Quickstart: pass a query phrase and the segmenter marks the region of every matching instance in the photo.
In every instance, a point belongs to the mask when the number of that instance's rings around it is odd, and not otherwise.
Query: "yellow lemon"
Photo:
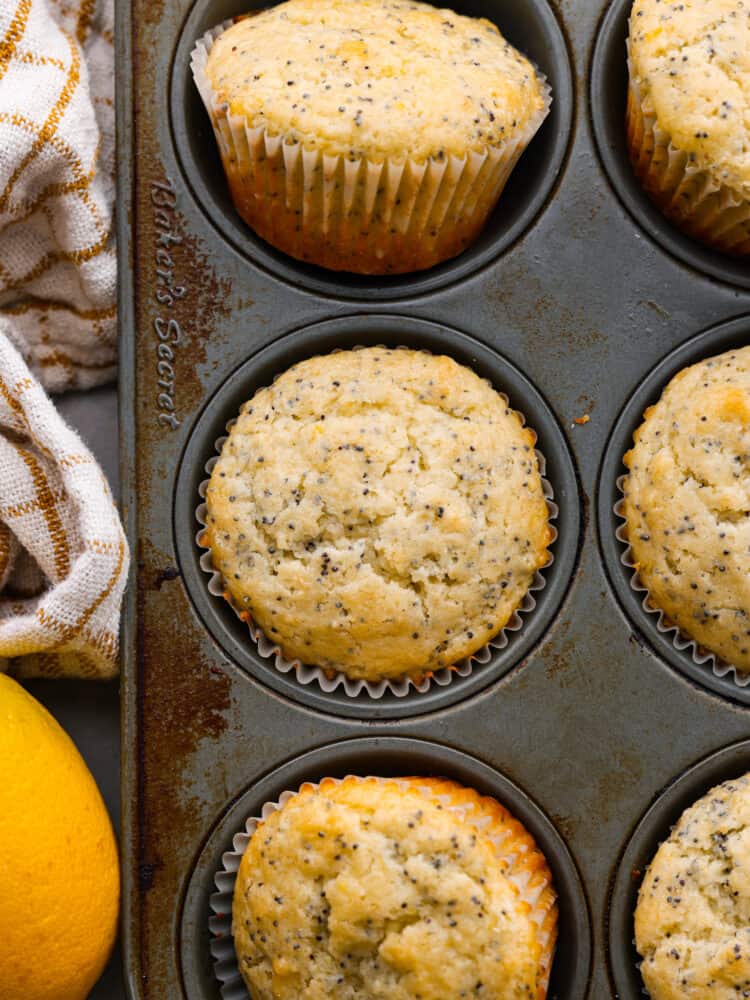
[[[17,683],[0,673],[0,996],[5,1000],[84,1000],[105,966],[115,938],[119,898],[119,872],[116,843],[109,817],[95,782],[72,741],[46,710]]]

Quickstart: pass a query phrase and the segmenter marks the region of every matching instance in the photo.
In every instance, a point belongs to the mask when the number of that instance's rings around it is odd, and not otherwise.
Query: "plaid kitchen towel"
[[[111,0],[0,0],[0,668],[24,676],[70,675],[104,677],[116,674],[119,609],[129,564],[126,543],[107,483],[89,451],[59,417],[42,386],[52,391],[91,386],[111,379],[115,372],[116,263],[112,229],[114,183],[113,33]]]
[[[105,677],[116,674],[119,610],[128,570],[127,545],[104,473],[76,434],[61,419],[45,392],[8,340],[0,336],[0,592],[0,667],[21,676],[70,676]]]
[[[86,387],[111,380],[116,372],[116,261],[112,230],[114,190],[114,88],[112,0],[0,0],[0,315],[7,319],[2,328],[49,391]]]

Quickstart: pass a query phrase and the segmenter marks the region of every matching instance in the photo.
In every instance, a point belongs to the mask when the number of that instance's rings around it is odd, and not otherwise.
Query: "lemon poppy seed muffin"
[[[750,780],[747,775],[716,787],[686,810],[651,862],[640,890],[635,915],[636,946],[642,958],[641,972],[651,1000],[734,1000],[750,994]]]
[[[490,384],[449,358],[401,349],[370,348],[311,358],[296,365],[245,404],[225,443],[207,486],[205,542],[235,608],[247,613],[287,658],[366,680],[424,675],[470,655],[499,633],[522,602],[538,570],[550,560],[547,549],[552,537],[533,433]]]
[[[630,471],[624,482],[624,512],[628,540],[641,581],[648,591],[649,603],[663,612],[667,619],[701,647],[742,672],[750,671],[750,346],[706,360],[682,371],[669,383],[658,403],[647,410],[624,462]]]
[[[409,0],[292,0],[240,20],[198,49],[193,64],[195,77],[214,124],[232,194],[239,213],[264,239],[293,256],[334,269],[373,273],[395,273],[425,268],[460,252],[480,231],[516,161],[543,121],[549,106],[548,87],[533,65],[504,39],[495,24]]]
[[[750,9],[744,0],[635,0],[630,21],[629,54],[630,85],[628,105],[628,136],[632,159],[639,178],[659,208],[684,231],[720,250],[739,255],[750,255]]]
[[[528,832],[494,800],[442,779],[345,779],[342,783],[327,779],[318,786],[306,786],[257,827],[242,859],[234,891],[233,932],[240,969],[254,1000],[415,1000],[444,1000],[448,997],[486,997],[495,1000],[544,1000],[556,935],[556,903],[548,866]]]
[[[418,162],[441,154],[463,156],[470,150],[481,153],[489,145],[502,145],[513,131],[525,129],[544,107],[543,87],[530,62],[504,39],[495,24],[408,0],[293,0],[237,22],[218,38],[208,58],[207,75],[217,93],[229,104],[229,111],[246,117],[249,122],[337,156],[364,156],[373,159],[413,157]]]

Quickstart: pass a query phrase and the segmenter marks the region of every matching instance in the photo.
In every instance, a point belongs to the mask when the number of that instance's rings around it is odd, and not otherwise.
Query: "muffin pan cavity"
[[[525,657],[553,621],[572,576],[577,557],[580,517],[576,472],[561,429],[542,397],[521,372],[491,349],[461,333],[436,323],[397,316],[359,316],[322,322],[274,341],[231,374],[199,415],[189,439],[178,474],[174,513],[174,536],[183,578],[196,610],[211,634],[234,663],[273,689],[309,707],[351,718],[394,718],[427,713],[469,697],[503,676]],[[210,592],[203,550],[195,541],[199,528],[196,515],[206,464],[216,453],[216,444],[242,403],[292,365],[308,357],[363,345],[403,346],[448,355],[490,381],[494,388],[508,397],[511,406],[522,414],[538,436],[537,448],[545,460],[544,476],[551,486],[557,515],[552,522],[558,537],[551,545],[552,561],[542,572],[544,586],[534,590],[527,610],[522,604],[520,628],[507,627],[503,648],[486,646],[470,667],[437,680],[422,691],[410,686],[400,694],[389,688],[375,697],[366,689],[347,692],[343,684],[326,691],[318,682],[304,682],[294,669],[282,673],[267,656],[263,656],[246,625],[222,597]]]
[[[663,791],[641,819],[627,842],[614,874],[609,902],[607,937],[609,965],[614,995],[623,1000],[641,1000],[647,996],[639,969],[640,958],[634,946],[634,913],[643,877],[660,844],[668,838],[671,830],[683,812],[718,784],[741,776],[750,770],[750,740],[723,748],[691,767]]]
[[[231,849],[233,836],[244,829],[246,818],[259,814],[264,803],[276,801],[284,791],[295,790],[306,781],[317,782],[326,777],[342,778],[349,774],[364,776],[443,776],[496,798],[529,830],[547,860],[554,879],[559,908],[558,941],[548,996],[560,1000],[583,1000],[587,988],[591,958],[591,933],[587,902],[576,865],[563,839],[541,809],[511,780],[469,755],[435,743],[396,737],[351,739],[308,752],[276,769],[246,790],[215,823],[189,878],[180,927],[180,949],[187,1000],[247,1000],[248,994],[243,988],[222,994],[215,974],[211,952],[212,942],[209,930],[215,873],[222,869],[222,853]],[[227,948],[226,938],[214,944],[222,954]]]
[[[606,450],[599,477],[598,508],[600,543],[610,581],[621,603],[635,626],[665,661],[692,681],[728,698],[750,705],[750,679],[719,663],[714,667],[712,658],[684,636],[659,624],[659,613],[644,607],[645,590],[635,584],[633,567],[625,559],[627,544],[620,538],[623,521],[614,510],[623,496],[618,483],[626,473],[622,458],[632,445],[633,434],[642,422],[644,411],[658,400],[669,381],[685,367],[750,343],[750,316],[725,323],[695,336],[665,358],[647,375],[627,402],[616,422]]]
[[[331,271],[305,264],[275,250],[245,224],[233,207],[209,119],[191,76],[190,57],[196,40],[208,30],[233,16],[269,5],[252,0],[197,0],[181,31],[174,58],[170,86],[172,134],[183,172],[196,200],[227,241],[247,259],[293,285],[321,294],[346,299],[394,299],[432,291],[470,275],[510,248],[529,227],[548,201],[564,161],[571,132],[574,99],[571,66],[564,37],[547,0],[463,0],[452,5],[457,12],[494,21],[511,43],[532,60],[546,77],[554,93],[551,111],[510,178],[496,208],[477,241],[456,258],[422,272],[391,277],[369,277]]]
[[[640,185],[632,169],[627,148],[625,120],[628,83],[628,74],[626,45],[632,0],[613,0],[602,21],[594,50],[591,70],[590,93],[591,114],[598,151],[613,188],[635,220],[662,248],[685,264],[709,277],[750,289],[750,267],[747,261],[717,252],[683,234],[654,206]]]

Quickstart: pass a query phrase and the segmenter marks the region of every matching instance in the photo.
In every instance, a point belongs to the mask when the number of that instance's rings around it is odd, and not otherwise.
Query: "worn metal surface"
[[[634,191],[614,192],[591,132],[596,122],[610,159],[621,155],[615,124],[623,106],[622,2],[615,0],[612,45],[603,44],[592,75],[592,54],[607,4],[590,0],[564,0],[550,8],[567,43],[572,92],[566,99],[565,74],[550,34],[531,37],[544,0],[455,2],[456,9],[492,16],[520,47],[535,52],[562,101],[550,135],[529,151],[504,198],[528,206],[549,177],[538,159],[562,131],[568,148],[544,209],[512,246],[493,258],[503,239],[503,202],[470,266],[460,260],[431,292],[420,281],[359,282],[322,274],[277,258],[220,216],[224,185],[209,132],[186,80],[184,27],[214,22],[253,4],[247,0],[124,0],[119,5],[119,87],[123,481],[126,518],[135,558],[125,624],[123,699],[123,847],[127,897],[123,924],[131,996],[151,1000],[219,996],[208,973],[202,979],[180,961],[206,929],[184,920],[186,894],[197,863],[206,900],[211,889],[203,849],[216,849],[217,823],[258,779],[283,763],[316,747],[357,736],[405,736],[428,739],[472,755],[508,777],[539,805],[565,841],[578,867],[588,903],[593,960],[589,982],[564,1000],[615,996],[607,962],[608,899],[614,873],[633,829],[662,788],[705,755],[749,735],[750,717],[741,702],[695,685],[656,652],[652,623],[627,615],[613,589],[616,555],[603,541],[616,524],[595,514],[598,483],[615,420],[636,388],[664,356],[702,330],[750,312],[747,274],[709,255],[693,254],[693,264],[712,270],[712,278],[665,251],[663,232],[652,239],[624,206],[630,203],[648,227],[658,226]],[[505,357],[535,385],[558,422],[578,471],[579,534],[560,541],[579,552],[572,577],[544,635],[502,677],[458,703],[416,716],[405,701],[400,719],[350,718],[300,704],[249,673],[216,642],[186,589],[180,555],[196,532],[190,504],[175,503],[178,470],[203,407],[253,354],[292,330],[355,312],[421,317],[464,332]],[[198,175],[214,186],[211,205],[200,204]],[[750,343],[750,317],[735,336]],[[561,935],[561,954],[581,945]]]

